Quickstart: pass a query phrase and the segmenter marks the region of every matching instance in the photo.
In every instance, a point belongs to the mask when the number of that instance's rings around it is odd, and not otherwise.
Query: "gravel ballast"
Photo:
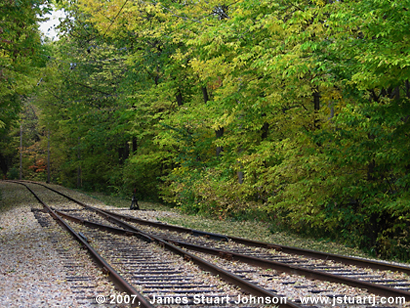
[[[59,256],[51,242],[52,234],[48,234],[38,223],[31,211],[30,202],[0,213],[0,276],[0,302],[2,307],[68,307],[76,304],[74,297],[69,287],[65,283],[64,269],[61,265]],[[10,184],[2,184],[3,198]]]
[[[117,293],[101,271],[93,264],[85,251],[80,249],[77,243],[50,218],[47,227],[42,228],[37,220],[40,215],[49,216],[37,211],[43,207],[30,195],[25,187],[15,184],[0,181],[0,190],[4,200],[0,202],[0,307],[114,307],[96,304],[95,296],[101,294],[107,296]],[[267,279],[269,272],[262,276],[253,276],[248,278],[255,279],[269,289],[274,288],[283,296],[292,299],[309,295],[296,288],[296,293],[290,292],[289,287],[281,285],[283,281],[291,280],[294,285],[299,283],[306,287],[308,283],[310,288],[316,287],[329,290],[330,294],[345,294],[355,297],[366,297],[367,293],[345,286],[330,287],[328,283],[311,282],[307,283],[301,278],[275,274],[272,281]],[[68,278],[72,273],[68,274],[62,255],[69,251],[78,258],[76,262],[83,264],[83,271],[78,274],[82,277],[86,275],[95,279],[95,289],[86,294],[90,301],[85,304],[76,298],[72,284]],[[116,212],[154,221],[178,215],[167,211],[129,211],[125,209],[117,209]],[[48,193],[45,188],[38,187],[34,190],[40,194],[48,205],[66,209],[78,207],[52,193]],[[113,210],[113,208],[80,193],[74,192],[76,198],[88,204],[101,208]],[[202,256],[210,262],[224,267],[224,260],[220,260],[213,257]],[[248,266],[236,264],[235,266],[246,272],[256,270]],[[54,187],[58,190],[66,190],[61,187]],[[35,209],[36,217],[31,211]],[[407,304],[399,307],[410,307]]]
[[[80,248],[78,243],[52,219],[48,219],[47,228],[42,228],[31,209],[37,210],[43,207],[30,195],[25,187],[0,181],[0,189],[3,198],[0,204],[0,307],[40,307],[97,307],[102,308],[116,306],[106,304],[98,305],[95,299],[97,295],[108,296],[114,294],[119,294],[107,277],[95,264],[85,250]],[[87,277],[91,282],[75,281],[72,276]],[[46,213],[43,217],[49,217]]]

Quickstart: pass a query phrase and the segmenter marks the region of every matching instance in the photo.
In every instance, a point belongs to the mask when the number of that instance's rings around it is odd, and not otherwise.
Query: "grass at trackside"
[[[351,248],[332,242],[317,240],[283,232],[278,232],[273,234],[269,231],[270,227],[268,223],[255,221],[234,221],[213,219],[192,215],[187,215],[183,213],[177,208],[170,208],[158,203],[143,202],[139,201],[140,209],[149,209],[159,211],[169,211],[178,214],[165,217],[158,217],[159,220],[167,223],[200,230],[240,237],[267,242],[296,247],[321,251],[334,253],[367,257],[369,257],[357,249]],[[109,205],[128,208],[131,203],[131,197],[128,199],[112,196],[105,195],[101,193],[89,193],[87,194]]]
[[[284,232],[277,232],[272,234],[269,223],[257,221],[236,221],[213,219],[196,215],[188,215],[183,213],[177,208],[173,208],[165,206],[159,203],[146,202],[138,201],[139,205],[141,209],[158,211],[158,215],[157,219],[167,223],[200,230],[240,237],[266,242],[320,251],[340,254],[369,257],[362,251],[329,241],[303,237],[298,235]],[[8,210],[16,206],[37,204],[37,202],[22,186],[0,181],[0,209],[0,213]],[[108,205],[124,208],[129,208],[131,204],[131,195],[128,199],[96,192],[90,193],[86,193],[83,191],[78,191],[102,202]],[[172,215],[160,215],[160,211],[172,212]]]
[[[171,208],[158,203],[145,202],[139,201],[140,209],[172,212],[177,215],[168,215],[165,217],[162,215],[158,215],[157,219],[167,223],[200,230],[245,238],[284,245],[328,252],[351,255],[362,256],[367,256],[356,249],[349,248],[345,246],[331,242],[316,240],[282,232],[278,232],[273,234],[269,231],[270,227],[268,223],[253,221],[235,221],[212,219],[200,216],[183,214],[178,208]],[[21,187],[3,182],[0,186],[0,191],[3,195],[3,201],[0,200],[0,212],[6,211],[14,206],[19,205],[36,202],[32,197],[27,195],[25,190]],[[120,197],[103,194],[103,193],[94,192],[85,194],[106,204],[122,208],[128,208],[131,204],[131,196],[125,199]]]

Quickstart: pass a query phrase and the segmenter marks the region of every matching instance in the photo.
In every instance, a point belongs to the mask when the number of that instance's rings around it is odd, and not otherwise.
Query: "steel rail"
[[[331,260],[336,262],[368,268],[398,272],[402,272],[410,275],[410,266],[391,264],[379,261],[364,259],[356,257],[334,254],[299,248],[251,240],[243,238],[212,233],[193,229],[160,223],[114,213],[106,210],[101,210],[111,215],[127,221],[159,228],[178,232],[188,233],[194,235],[200,235],[209,238],[231,241],[237,243],[249,246],[272,249],[286,253],[293,254],[324,260]]]
[[[152,239],[161,245],[185,257],[187,255],[193,260],[192,255],[184,251],[177,250],[176,245],[184,248],[216,256],[230,260],[235,260],[263,268],[276,270],[280,272],[284,272],[301,276],[311,279],[315,279],[338,283],[342,283],[353,287],[357,287],[382,296],[391,297],[404,297],[406,301],[410,301],[410,292],[405,291],[350,278],[336,275],[292,265],[285,264],[280,262],[268,260],[220,249],[209,248],[179,241],[172,239],[162,238],[148,234],[124,222],[120,222],[124,229],[122,234],[133,234],[139,236],[145,236]],[[233,283],[232,277],[228,275],[223,276],[220,272],[214,272]],[[86,223],[81,219],[72,217],[71,215],[65,214],[64,215],[76,220],[80,223]],[[207,266],[203,267],[196,260],[196,263],[205,269],[209,270]],[[86,221],[90,225],[101,225]],[[253,293],[258,296],[267,296],[261,294]],[[104,213],[106,215],[112,219],[111,215]],[[244,289],[252,293],[250,289]],[[113,227],[103,226],[111,229]],[[245,287],[249,288],[248,283]],[[167,246],[164,242],[169,244]]]
[[[90,228],[102,229],[108,231],[112,233],[124,235],[131,235],[136,236],[140,239],[146,242],[153,242],[153,239],[151,237],[141,233],[142,232],[129,231],[122,229],[90,221],[70,215],[59,210],[54,209],[55,212],[62,217],[73,222],[86,226]]]
[[[220,234],[203,231],[176,226],[165,224],[158,222],[153,222],[141,219],[114,213],[106,210],[98,209],[109,214],[112,216],[116,216],[121,218],[127,221],[132,221],[144,225],[154,226],[166,230],[180,232],[184,232],[192,234],[198,236],[203,236],[214,239],[227,241],[229,240],[229,236],[222,235]],[[25,182],[42,186],[70,200],[71,201],[76,203],[86,208],[97,209],[93,207],[75,199],[61,192],[41,183],[30,181],[22,181]]]
[[[244,291],[256,296],[273,299],[274,298],[278,299],[278,303],[279,307],[288,308],[300,308],[301,306],[290,302],[280,303],[281,296],[275,293],[260,287],[245,280],[236,275],[229,272],[206,261],[201,258],[194,255],[161,238],[148,234],[124,222],[119,223],[126,229],[121,229],[105,225],[88,221],[56,210],[57,213],[74,222],[94,228],[100,228],[110,232],[123,234],[124,235],[133,235],[146,240],[147,241],[151,240],[156,242],[160,246],[182,257],[187,261],[191,261],[197,265],[202,269],[215,275],[230,283],[240,287]],[[110,215],[106,213],[101,213],[105,216],[110,219]],[[93,208],[95,210],[99,210],[94,208]]]
[[[355,279],[345,277],[305,268],[286,264],[280,262],[269,260],[259,258],[242,254],[229,251],[214,249],[183,242],[173,240],[169,240],[171,243],[189,249],[201,252],[218,256],[230,260],[235,260],[267,269],[274,269],[281,272],[285,272],[291,274],[302,275],[307,278],[329,281],[329,282],[342,283],[350,286],[368,290],[369,292],[388,297],[404,297],[406,301],[410,301],[410,292],[405,291],[371,283]]]
[[[317,271],[301,267],[255,257],[229,251],[219,250],[182,242],[171,239],[162,238],[162,239],[186,248],[209,254],[216,255],[223,258],[230,258],[253,265],[265,268],[269,268],[284,272],[291,274],[301,275],[307,278],[346,284],[350,286],[368,290],[368,291],[382,296],[405,297],[406,301],[410,301],[410,292],[405,291],[371,283],[328,273],[321,271]],[[143,233],[148,234],[124,222],[120,223],[129,230],[131,230]],[[108,211],[104,210],[100,210],[112,220],[114,216],[122,216]]]
[[[228,251],[224,251],[221,255],[235,257],[242,260],[241,261],[256,265],[258,263],[263,267],[270,266],[280,271],[301,275],[312,278],[342,283],[352,286],[366,289],[374,293],[385,296],[404,296],[406,300],[410,300],[410,292],[403,291],[358,280],[307,269],[302,267],[284,264],[279,262],[267,260],[239,254]],[[314,251],[267,243],[248,240],[242,238],[226,236],[218,234],[210,233],[208,236],[215,235],[220,238],[227,238],[235,242],[253,246],[261,247],[279,250],[283,252],[299,254],[319,259],[332,260],[348,264],[357,265],[385,270],[398,271],[410,273],[410,267],[398,265],[387,264],[378,261],[364,260],[359,258],[319,252]],[[142,221],[144,224],[174,231],[178,229],[184,232],[193,234],[197,230],[193,230],[186,228],[167,225],[143,220],[110,212],[110,211],[98,209],[87,205],[51,188],[38,183],[34,183],[45,187],[83,206],[94,210],[110,219],[113,223],[116,217],[126,220],[138,223]],[[185,247],[193,247],[190,249],[202,250],[202,252],[208,251],[212,254],[220,255],[220,251],[202,247],[186,243],[171,240],[169,241]],[[117,221],[122,227],[133,231],[143,233],[138,229],[124,222]],[[207,235],[207,232],[198,231],[203,235]]]
[[[153,308],[149,301],[143,296],[131,285],[120,275],[101,257],[95,249],[76,232],[52,209],[39,198],[34,192],[31,188],[24,184],[16,181],[10,181],[10,182],[22,185],[26,187],[33,195],[37,200],[56,221],[63,227],[78,241],[85,247],[86,247],[92,257],[96,262],[109,277],[119,290],[123,291],[131,295],[135,295],[138,300],[138,303],[132,304],[132,307],[136,307]]]

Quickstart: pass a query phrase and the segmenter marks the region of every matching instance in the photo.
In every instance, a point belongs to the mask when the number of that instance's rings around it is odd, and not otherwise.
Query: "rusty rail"
[[[254,295],[259,296],[273,296],[270,294],[263,294],[258,286],[255,290],[255,286],[230,273],[220,269],[177,247],[178,246],[208,254],[214,255],[231,260],[235,260],[263,268],[272,269],[282,272],[304,276],[307,278],[346,284],[350,286],[366,289],[370,292],[383,296],[390,297],[404,297],[406,301],[410,301],[410,292],[405,291],[358,280],[296,266],[259,258],[224,250],[205,247],[174,240],[169,240],[165,238],[160,238],[146,233],[124,222],[120,222],[121,226],[127,230],[121,231],[125,234],[132,234],[140,237],[144,236],[153,240],[162,246],[186,258],[187,257],[198,265],[204,269],[222,277],[226,280],[239,286],[244,290],[249,292]],[[92,225],[96,227],[100,226],[112,232],[119,232],[120,229],[115,228],[90,222],[64,214],[65,216],[78,222],[84,224]],[[110,221],[115,220],[112,216],[106,213],[101,213],[106,217],[110,218]],[[209,268],[210,265],[216,268]]]
[[[110,212],[110,211],[103,210],[103,211],[121,219],[143,225],[147,225],[171,231],[181,232],[216,239],[224,240],[255,247],[259,247],[263,248],[272,249],[286,253],[299,255],[324,260],[332,260],[336,262],[363,267],[376,269],[402,272],[410,275],[410,266],[399,265],[391,264],[379,261],[363,259],[361,258],[328,253],[305,249],[263,242],[259,241],[255,241],[243,238],[224,235],[192,229],[145,220]]]
[[[267,260],[232,252],[218,249],[213,249],[173,240],[168,242],[166,238],[160,238],[146,234],[160,243],[167,242],[170,244],[169,249],[174,250],[177,245],[189,249],[226,258],[226,257],[260,267],[274,269],[281,272],[285,272],[291,274],[301,275],[307,278],[346,284],[350,286],[366,289],[370,292],[383,296],[391,297],[405,297],[406,301],[410,301],[410,292],[408,292],[371,283],[345,277],[308,269],[299,266],[289,265],[279,262]],[[126,223],[122,222],[123,225],[129,230],[145,234],[138,229]],[[185,252],[180,252],[181,256]]]
[[[383,270],[398,271],[410,274],[410,267],[406,266],[389,264],[380,261],[366,260],[358,258],[303,249],[261,242],[235,237],[227,236],[159,223],[144,220],[114,213],[89,206],[42,184],[34,183],[43,186],[83,206],[91,209],[106,217],[111,221],[117,223],[127,230],[147,235],[134,227],[116,218],[169,230],[188,233],[196,235],[201,235],[222,240],[230,240],[234,242],[256,247],[260,247],[278,250],[286,253],[307,256],[318,259],[331,260],[351,265],[355,265]],[[215,255],[229,256],[238,260],[266,268],[270,268],[289,273],[305,276],[309,278],[342,283],[355,287],[366,289],[376,294],[384,296],[405,297],[408,302],[410,299],[410,292],[400,290],[340,276],[312,270],[305,268],[257,258],[227,251],[212,249],[173,240],[171,242],[186,248]],[[177,248],[175,245],[169,243],[164,239],[148,235],[149,237],[163,245],[170,247],[171,250]],[[187,254],[187,252],[181,251],[180,254]],[[169,244],[170,246],[164,244],[164,242]]]
[[[228,282],[240,287],[244,291],[256,296],[274,298],[281,298],[278,294],[266,290],[241,278],[206,261],[190,253],[163,239],[145,233],[137,229],[130,225],[123,223],[126,230],[97,223],[78,218],[60,211],[56,210],[57,213],[74,222],[93,228],[99,228],[112,233],[137,236],[138,238],[142,238],[148,241],[153,240],[159,245],[171,251],[176,254],[181,256],[186,260],[191,261],[204,270],[218,276]],[[301,308],[299,305],[292,303],[283,303],[278,306],[281,307]]]
[[[76,232],[53,210],[46,204],[26,185],[22,183],[15,181],[10,181],[10,182],[22,185],[26,187],[33,195],[37,200],[57,222],[67,230],[69,231],[69,233],[87,249],[92,257],[101,268],[107,273],[109,277],[119,290],[123,291],[131,295],[135,295],[138,300],[137,304],[131,306],[136,307],[153,308],[149,301],[144,297],[131,285],[120,275],[99,255],[97,251],[92,248],[87,241],[86,241]]]

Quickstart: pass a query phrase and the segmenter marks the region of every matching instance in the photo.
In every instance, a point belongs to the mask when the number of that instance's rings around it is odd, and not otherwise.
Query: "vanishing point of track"
[[[236,298],[247,299],[234,306],[259,307],[274,301],[280,307],[330,307],[319,303],[307,304],[296,301],[279,302],[286,296],[278,288],[282,286],[303,290],[306,296],[334,297],[330,302],[342,304],[343,295],[328,286],[324,289],[317,281],[333,282],[333,287],[342,284],[359,290],[366,290],[374,294],[373,298],[388,297],[410,300],[410,267],[388,263],[294,248],[183,228],[145,220],[89,206],[45,185],[32,182],[19,182],[27,187],[48,212],[88,249],[96,261],[109,275],[118,288],[136,298],[140,307],[164,306],[163,298],[186,307],[191,305],[197,307],[214,305],[231,307]],[[57,209],[49,208],[27,184],[38,184],[70,200],[73,206]],[[208,272],[219,277],[237,288],[222,286],[214,280],[205,282],[199,278],[198,270]],[[396,303],[392,304],[370,304],[359,307],[398,307]],[[290,275],[306,277],[295,281]],[[252,298],[262,298],[262,302],[251,302]],[[182,264],[181,259],[189,261]],[[285,278],[281,273],[287,273]],[[197,266],[187,265],[193,263]],[[361,291],[357,294],[367,293]]]

